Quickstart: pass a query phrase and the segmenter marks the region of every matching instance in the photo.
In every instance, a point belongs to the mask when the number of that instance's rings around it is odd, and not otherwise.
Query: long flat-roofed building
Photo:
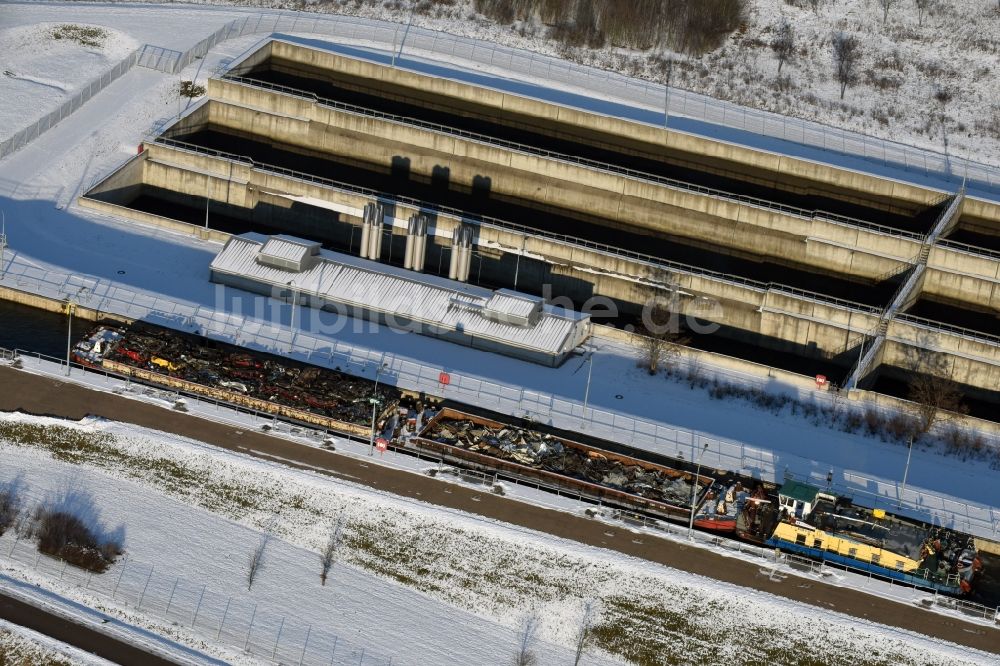
[[[509,290],[494,291],[320,248],[320,244],[288,236],[268,236],[250,233],[232,237],[211,264],[211,281],[255,293],[293,297],[306,306],[333,311],[473,347],[550,366],[558,365],[590,335],[591,324],[589,315],[549,305],[541,298]]]

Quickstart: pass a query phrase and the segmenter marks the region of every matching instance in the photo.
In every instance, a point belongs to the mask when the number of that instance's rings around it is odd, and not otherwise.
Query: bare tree
[[[644,361],[649,374],[654,376],[659,370],[660,364],[664,361],[667,353],[669,329],[666,322],[670,317],[670,310],[662,302],[654,302],[647,308],[648,314],[643,317],[649,321],[645,321],[641,331],[642,335],[641,342]]]
[[[882,8],[883,14],[883,25],[887,24],[887,19],[890,12],[893,7],[897,4],[898,0],[877,0],[877,5]]]
[[[264,568],[266,551],[268,545],[273,536],[274,527],[276,522],[273,517],[271,521],[267,526],[265,530],[261,535],[257,545],[252,552],[248,560],[246,577],[248,585],[248,590],[252,589],[252,586],[257,576]]]
[[[536,666],[538,663],[538,657],[534,650],[538,623],[538,616],[533,613],[525,619],[520,635],[517,649],[514,655],[513,662],[513,666]]]
[[[577,628],[574,666],[579,666],[581,659],[592,639],[592,631],[597,618],[597,608],[595,600],[586,600],[583,605],[583,612]]]
[[[925,14],[928,10],[932,8],[934,0],[915,0],[915,4],[917,9],[918,15],[918,25],[922,26],[923,19]]]
[[[947,154],[948,148],[947,121],[947,105],[953,98],[952,92],[947,88],[938,86],[935,90],[933,97],[939,106],[939,121],[941,126],[942,136],[945,151]]]
[[[857,81],[857,66],[861,53],[860,43],[857,37],[841,32],[833,33],[832,41],[835,69],[835,76],[840,85],[840,98],[843,99],[847,86]]]
[[[681,330],[679,313],[681,306],[677,281],[670,272],[662,269],[652,269],[648,275],[650,285],[648,298],[641,313],[640,344],[643,351],[643,361],[650,375],[657,374],[662,363],[667,363],[679,355],[681,347],[688,342],[688,338],[681,335]]]
[[[341,515],[338,520],[321,554],[321,584],[325,586],[329,572],[337,559],[341,538],[343,518]]]
[[[958,415],[966,413],[967,409],[963,402],[963,395],[957,383],[948,377],[943,377],[928,373],[929,368],[919,368],[909,387],[909,398],[914,404],[915,421],[911,441],[917,439],[926,434],[937,424],[951,419]]]
[[[790,60],[794,53],[795,46],[794,41],[794,32],[793,28],[787,19],[783,19],[776,31],[775,36],[771,43],[771,48],[774,52],[779,64],[778,71],[779,75],[785,61]]]

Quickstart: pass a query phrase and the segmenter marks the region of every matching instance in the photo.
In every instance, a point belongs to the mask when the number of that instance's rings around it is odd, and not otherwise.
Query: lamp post
[[[586,424],[586,413],[589,400],[589,395],[591,383],[593,364],[593,356],[597,349],[597,346],[592,346],[587,357],[588,363],[588,371],[583,406],[583,410],[581,418],[581,429]]]
[[[298,298],[298,290],[292,279],[285,284],[290,287],[291,295],[291,305],[290,332],[289,353],[294,352],[295,346],[294,342],[296,333],[296,309]]]
[[[401,41],[399,46],[398,53],[400,56],[404,46],[407,35],[411,25],[416,5],[416,0],[411,0],[411,8],[407,24]],[[395,36],[394,36],[392,57],[391,60],[391,66],[394,68],[397,57],[397,52],[395,40]]]
[[[8,246],[6,233],[5,232],[5,212],[0,210],[0,219],[3,219],[0,223],[0,275],[5,275],[5,251]]]
[[[71,362],[72,338],[72,322],[73,310],[77,305],[76,300],[87,287],[80,287],[74,296],[67,295],[67,311],[68,315],[67,336],[66,361],[66,376],[70,376]]]
[[[372,407],[372,412],[370,440],[369,456],[373,456],[374,450],[375,431],[376,425],[376,410],[379,403],[377,391],[378,383],[381,370],[388,366],[386,363],[381,363],[377,369],[376,374],[373,396],[370,400]]]
[[[911,461],[912,447],[915,435],[911,434],[908,442],[908,446],[906,462],[904,469],[904,473],[898,499],[897,508],[902,508],[903,496],[905,492],[909,467]]]
[[[206,197],[205,220],[204,227],[206,231],[209,229],[209,209],[211,197],[211,175],[206,175]]]
[[[665,66],[665,92],[664,115],[664,129],[668,129],[669,119],[669,108],[670,86],[672,74],[673,59],[668,57],[667,56]]]
[[[691,508],[689,522],[688,538],[693,539],[693,526],[695,511],[695,505],[697,497],[698,480],[700,476],[700,469],[703,456],[708,447],[708,442],[706,442],[703,447],[697,461],[696,474],[692,482],[692,487]]]

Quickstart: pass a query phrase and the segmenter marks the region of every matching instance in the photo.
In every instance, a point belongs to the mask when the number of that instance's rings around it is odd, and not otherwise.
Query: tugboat
[[[101,369],[103,360],[123,338],[124,334],[121,329],[105,326],[100,326],[92,331],[88,336],[76,343],[71,352],[71,359],[75,362],[87,367]]]
[[[728,485],[724,483],[715,481],[708,491],[699,511],[694,517],[693,526],[708,531],[725,534],[732,533],[736,530],[738,517],[741,513],[749,495],[740,481]]]
[[[888,514],[883,509],[870,509],[853,505],[849,498],[835,496],[809,484],[788,480],[769,499],[747,500],[737,522],[737,534],[745,539],[789,552],[863,571],[954,596],[963,596],[971,592],[982,566],[973,537],[947,528],[929,526]]]

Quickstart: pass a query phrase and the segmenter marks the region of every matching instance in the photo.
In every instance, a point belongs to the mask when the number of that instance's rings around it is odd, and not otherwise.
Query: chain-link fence
[[[39,552],[33,541],[23,539],[13,530],[0,539],[0,553],[10,559],[30,567],[46,577],[79,587],[89,593],[132,608],[149,616],[192,631],[210,641],[227,645],[255,656],[285,664],[314,664],[318,666],[391,666],[392,658],[376,654],[357,644],[302,618],[278,613],[252,598],[227,594],[171,574],[160,566],[123,557],[104,573],[95,574]]]
[[[566,61],[550,56],[423,28],[348,16],[320,16],[313,14],[266,13],[235,21],[212,37],[213,43],[250,33],[307,33],[322,34],[352,42],[373,43],[382,48],[390,44],[394,53],[417,52],[444,58],[448,62],[469,62],[525,77],[537,85],[539,94],[554,95],[567,88],[588,91],[581,103],[593,98],[609,97],[642,107],[621,110],[633,114],[632,119],[653,123],[671,114],[737,129],[753,134],[859,157],[877,164],[894,166],[925,175],[933,174],[955,183],[965,180],[972,185],[1000,191],[1000,168],[950,155],[840,129],[813,121],[803,120],[741,106],[705,95],[671,87],[668,94],[664,85]],[[412,67],[413,63],[394,59],[395,65]]]
[[[30,125],[20,130],[0,143],[0,159],[16,151],[50,129],[77,110],[96,94],[126,73],[137,63],[140,51],[136,50],[99,77],[91,81],[58,107]]]

